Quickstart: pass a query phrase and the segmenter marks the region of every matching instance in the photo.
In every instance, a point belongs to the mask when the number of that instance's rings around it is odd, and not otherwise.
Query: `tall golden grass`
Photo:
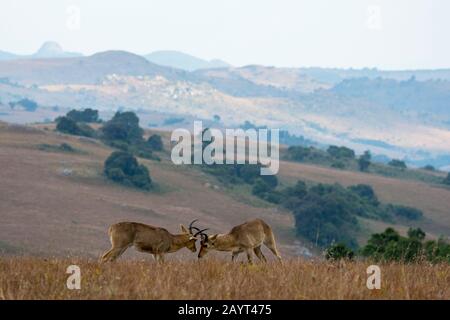
[[[275,262],[251,265],[210,259],[198,262],[174,261],[158,264],[152,261],[122,260],[104,265],[89,259],[48,259],[14,257],[0,259],[0,299],[450,299],[450,264],[401,264],[397,263],[381,264],[381,289],[369,290],[366,285],[367,277],[366,270],[370,263],[361,261],[342,263],[334,263],[323,261],[290,260],[280,264]],[[81,290],[67,290],[66,281],[70,274],[66,274],[67,266],[76,264],[81,268]]]

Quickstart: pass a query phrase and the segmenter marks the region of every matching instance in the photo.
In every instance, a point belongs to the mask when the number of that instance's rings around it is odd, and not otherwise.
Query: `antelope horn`
[[[201,241],[206,242],[208,239],[208,235],[204,233],[202,233],[201,236]]]
[[[193,235],[195,237],[200,234],[202,237],[203,235],[207,237],[207,235],[203,232],[205,231],[209,229],[210,228],[206,228],[206,229],[199,230],[198,232]]]
[[[194,233],[191,231],[194,229],[198,231],[199,231],[199,228],[194,227],[193,224],[197,221],[199,220],[197,219],[193,220],[189,225],[189,229],[190,233]]]

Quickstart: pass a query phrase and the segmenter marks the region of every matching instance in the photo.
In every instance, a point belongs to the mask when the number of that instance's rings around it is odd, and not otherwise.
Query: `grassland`
[[[204,261],[173,261],[162,264],[148,261],[122,260],[109,264],[101,264],[92,260],[72,258],[54,259],[22,258],[0,258],[0,299],[397,299],[450,299],[450,266],[446,264],[439,265],[421,264],[380,264],[381,274],[381,289],[370,290],[366,287],[368,262],[349,262],[340,264],[320,261],[288,260],[281,265],[277,262],[251,265],[227,262],[215,259],[208,259]],[[66,267],[75,264],[81,268],[81,290],[68,290],[66,284],[67,280]]]

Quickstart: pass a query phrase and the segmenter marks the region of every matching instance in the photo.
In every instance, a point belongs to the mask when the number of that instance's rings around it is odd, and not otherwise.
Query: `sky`
[[[220,58],[236,66],[256,64],[285,67],[319,67],[399,69],[425,69],[450,68],[450,1],[444,0],[183,0],[0,0],[0,50],[23,54],[33,53],[46,41],[56,41],[67,51],[76,51],[88,55],[96,52],[117,49],[143,54],[158,50],[178,50],[206,59]]]

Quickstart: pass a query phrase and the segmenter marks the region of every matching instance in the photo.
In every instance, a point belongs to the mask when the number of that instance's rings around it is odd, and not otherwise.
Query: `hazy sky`
[[[220,58],[234,65],[259,64],[281,66],[370,67],[388,69],[435,68],[450,67],[450,1],[445,0],[236,0],[40,0],[0,0],[0,50],[26,54],[34,52],[44,41],[51,40],[58,42],[68,51],[77,51],[87,54],[112,49],[120,49],[142,54],[158,50],[178,50],[207,59]]]

